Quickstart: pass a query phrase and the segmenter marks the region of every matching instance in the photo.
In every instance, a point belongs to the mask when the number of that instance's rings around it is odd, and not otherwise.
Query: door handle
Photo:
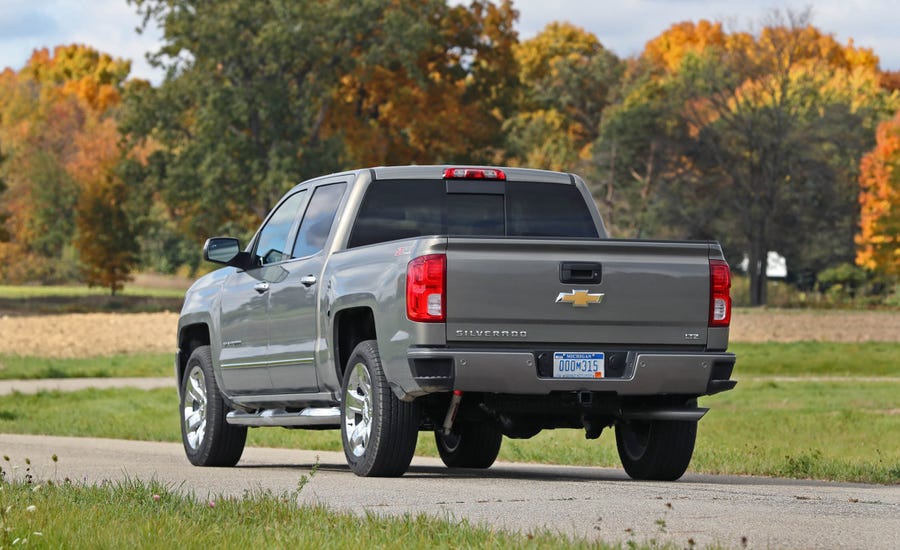
[[[301,278],[300,281],[304,286],[309,287],[316,283],[317,282],[317,278],[313,275],[308,275]]]
[[[254,286],[254,290],[261,294],[267,292],[269,289],[269,283],[267,282],[260,282]]]

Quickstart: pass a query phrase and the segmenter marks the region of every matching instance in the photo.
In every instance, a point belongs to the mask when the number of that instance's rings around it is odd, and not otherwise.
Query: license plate
[[[579,352],[555,352],[553,358],[553,378],[604,378],[605,357],[604,353],[600,352],[585,353]]]

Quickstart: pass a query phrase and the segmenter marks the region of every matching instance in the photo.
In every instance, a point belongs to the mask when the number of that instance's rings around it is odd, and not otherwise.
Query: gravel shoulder
[[[160,388],[173,388],[173,393],[176,388],[174,375],[171,377],[145,378],[76,378],[21,380],[0,380],[0,396],[10,395],[14,393],[27,394],[34,394],[44,391],[78,391],[89,389],[133,388],[144,390],[150,390]]]

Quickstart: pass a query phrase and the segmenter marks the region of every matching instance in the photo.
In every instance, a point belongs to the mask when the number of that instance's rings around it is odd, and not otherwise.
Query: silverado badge
[[[555,301],[557,303],[567,303],[572,304],[573,307],[587,307],[589,304],[600,303],[605,295],[601,293],[591,293],[587,290],[573,290],[569,293],[562,292],[558,295]]]

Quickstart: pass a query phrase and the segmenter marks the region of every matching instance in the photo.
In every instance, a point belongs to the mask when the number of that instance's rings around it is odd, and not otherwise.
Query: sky
[[[520,13],[518,28],[521,40],[534,36],[549,22],[557,20],[571,22],[595,34],[603,45],[623,58],[639,54],[647,41],[657,36],[672,24],[687,20],[711,19],[725,22],[727,30],[749,30],[774,8],[789,8],[798,12],[812,5],[812,22],[822,31],[833,34],[842,44],[852,37],[856,46],[871,47],[881,60],[881,69],[900,70],[900,33],[896,24],[900,19],[900,0],[822,0],[804,3],[788,1],[679,0],[513,0]],[[163,76],[146,62],[145,54],[160,47],[161,32],[155,27],[139,34],[134,30],[142,24],[135,10],[126,0],[0,0],[0,70],[6,67],[21,69],[35,48],[75,43],[87,44],[103,52],[132,60],[132,75],[158,84]]]

